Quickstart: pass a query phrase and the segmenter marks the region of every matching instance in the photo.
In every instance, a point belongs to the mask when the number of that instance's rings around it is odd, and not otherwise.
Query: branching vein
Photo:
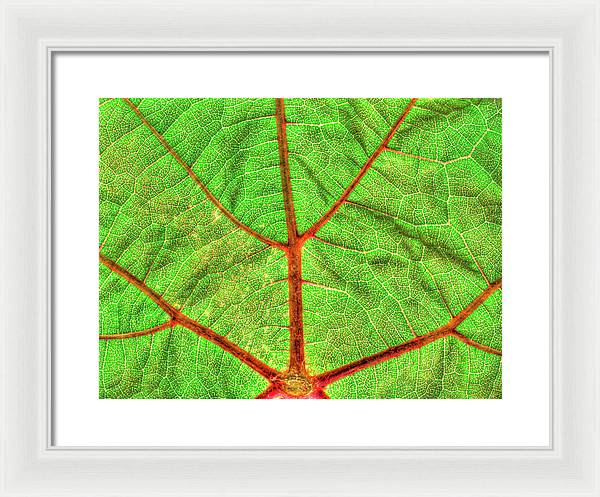
[[[192,169],[180,156],[161,134],[157,131],[133,102],[127,98],[122,99],[136,114],[144,124],[160,142],[169,153],[186,171],[193,180],[202,190],[210,201],[231,221],[239,228],[266,244],[281,249],[285,249],[285,245],[277,241],[264,236],[242,222],[217,199]]]
[[[389,348],[319,375],[316,378],[316,384],[321,387],[325,387],[333,382],[366,368],[394,358],[406,353],[420,348],[441,338],[453,336],[467,344],[490,353],[501,355],[501,351],[480,344],[466,337],[455,329],[465,320],[502,285],[501,278],[485,289],[468,305],[464,309],[445,324],[432,331],[403,343]]]
[[[168,323],[178,324],[188,329],[201,337],[206,339],[237,358],[242,362],[267,379],[272,379],[277,375],[277,371],[262,362],[251,354],[219,334],[195,321],[182,313],[176,308],[167,302],[164,298],[127,270],[100,253],[99,258],[101,263],[106,267],[126,280],[156,303],[172,320]]]

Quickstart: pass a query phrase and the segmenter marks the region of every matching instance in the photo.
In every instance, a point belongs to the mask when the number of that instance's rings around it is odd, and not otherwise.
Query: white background
[[[547,55],[389,54],[251,54],[114,55],[62,54],[54,58],[54,165],[53,178],[54,218],[53,443],[62,446],[476,446],[547,446],[550,440],[549,307],[549,61]],[[98,97],[232,97],[503,97],[503,400],[398,400],[274,401],[224,400],[99,400],[98,395]]]

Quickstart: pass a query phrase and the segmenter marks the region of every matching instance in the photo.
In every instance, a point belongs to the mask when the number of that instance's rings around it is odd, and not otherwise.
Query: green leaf
[[[501,398],[501,101],[497,99],[100,99],[100,398]]]

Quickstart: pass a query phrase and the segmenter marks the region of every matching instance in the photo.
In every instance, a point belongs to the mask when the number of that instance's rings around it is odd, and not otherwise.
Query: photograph
[[[99,103],[99,399],[502,399],[502,98],[100,98]]]

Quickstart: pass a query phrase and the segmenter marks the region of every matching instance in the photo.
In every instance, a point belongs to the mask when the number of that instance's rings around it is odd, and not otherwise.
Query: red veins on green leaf
[[[502,389],[501,360],[501,100],[495,99],[112,99],[100,99],[100,398],[500,398]]]

